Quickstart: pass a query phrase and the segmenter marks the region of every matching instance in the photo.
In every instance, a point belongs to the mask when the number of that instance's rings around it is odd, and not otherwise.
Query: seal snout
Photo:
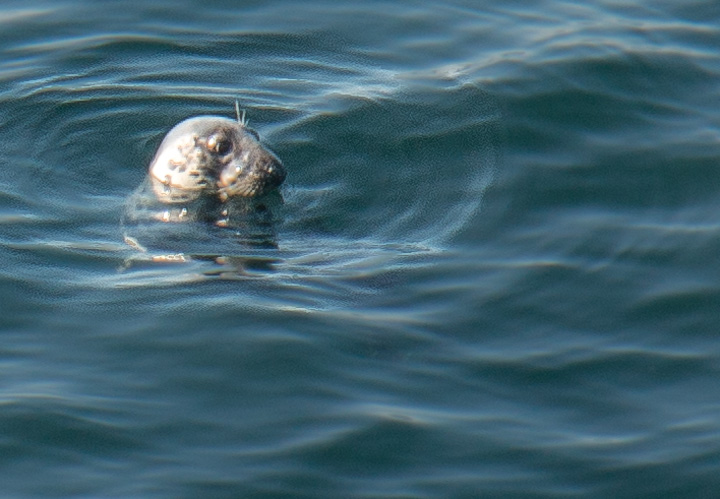
[[[257,197],[281,185],[286,176],[286,171],[281,161],[275,154],[260,143],[255,132],[241,125],[233,143],[231,157],[229,149],[227,153],[230,157],[219,173],[218,180],[219,197],[223,201],[230,197],[238,196],[243,197]]]

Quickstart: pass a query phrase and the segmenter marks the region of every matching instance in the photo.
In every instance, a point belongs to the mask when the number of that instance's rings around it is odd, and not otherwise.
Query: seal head
[[[205,197],[215,198],[223,202],[233,197],[256,198],[278,187],[285,179],[286,173],[282,163],[276,155],[260,143],[258,134],[241,122],[218,116],[201,116],[188,119],[178,124],[166,135],[149,167],[149,172],[153,190],[158,200],[164,203],[185,203]]]

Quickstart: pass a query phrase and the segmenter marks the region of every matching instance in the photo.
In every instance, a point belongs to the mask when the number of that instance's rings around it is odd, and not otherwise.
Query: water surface
[[[720,116],[718,6],[712,2],[567,2],[373,1],[351,6],[328,2],[96,2],[7,2],[0,12],[0,259],[0,481],[7,496],[154,497],[686,497],[711,496],[720,485],[718,298]],[[263,139],[283,160],[290,173],[259,245],[245,231],[195,224],[133,234],[152,251],[146,255],[124,243],[123,212],[164,134],[183,118],[207,113],[233,117],[236,98]],[[153,251],[192,255],[186,263],[153,263]]]

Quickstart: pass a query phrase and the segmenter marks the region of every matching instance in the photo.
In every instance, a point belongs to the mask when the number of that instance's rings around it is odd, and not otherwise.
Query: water
[[[5,497],[658,497],[709,497],[720,487],[719,288],[720,126],[720,9],[715,1],[473,2],[244,2],[31,2],[6,2],[0,13],[0,304],[0,482]],[[246,232],[197,224],[170,228],[161,251],[193,256],[186,263],[158,263],[124,243],[122,214],[164,134],[183,118],[203,114],[233,115],[236,98],[263,139],[283,159],[289,174],[266,234],[271,244],[248,244]]]

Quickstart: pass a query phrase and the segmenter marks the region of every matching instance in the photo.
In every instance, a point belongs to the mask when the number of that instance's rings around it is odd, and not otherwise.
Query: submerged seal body
[[[159,202],[170,204],[186,203],[203,198],[213,198],[222,203],[233,197],[256,198],[280,186],[286,177],[286,172],[280,159],[260,142],[257,133],[241,121],[218,116],[201,116],[187,119],[177,125],[166,135],[149,167],[149,175],[153,191]]]

